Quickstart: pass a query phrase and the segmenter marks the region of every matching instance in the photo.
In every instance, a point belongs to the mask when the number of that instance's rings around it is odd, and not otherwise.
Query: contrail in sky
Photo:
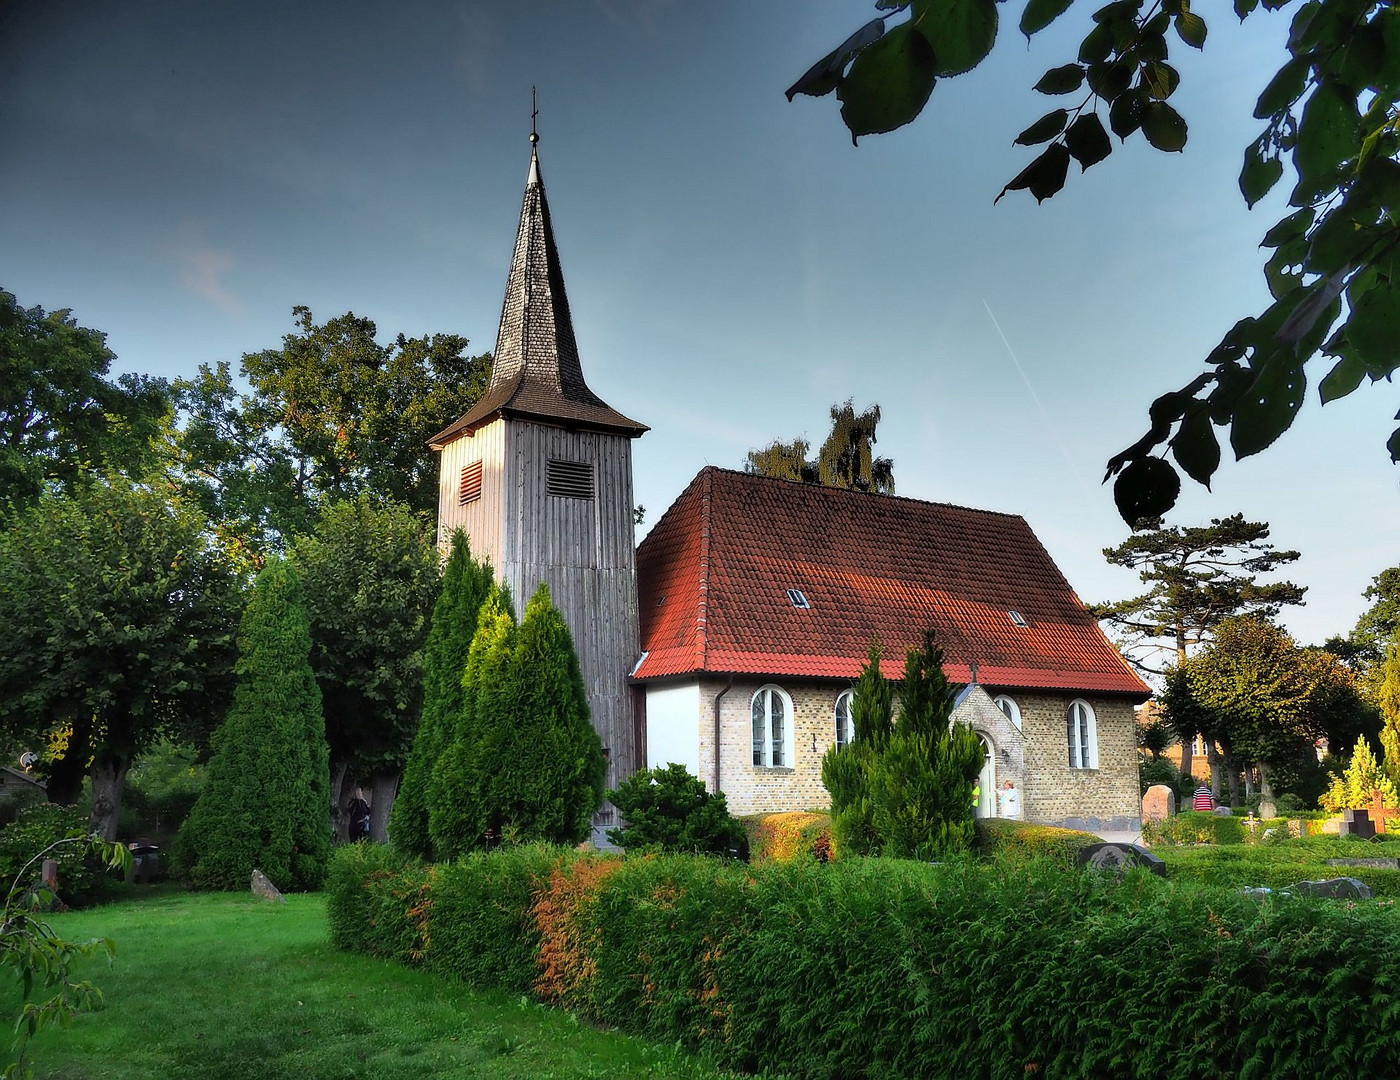
[[[1056,426],[1052,424],[1038,394],[1032,385],[993,312],[985,298],[983,304],[994,326],[1040,414],[1047,431],[1060,450],[1071,472],[1087,498],[1093,501],[1093,493],[1074,461]]]

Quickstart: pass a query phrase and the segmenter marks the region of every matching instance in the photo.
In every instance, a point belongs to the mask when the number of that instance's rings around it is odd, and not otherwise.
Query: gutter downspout
[[[714,751],[713,794],[721,794],[721,762],[720,747],[721,725],[721,700],[733,687],[736,677],[731,673],[725,687],[716,696],[713,703],[713,741]]]

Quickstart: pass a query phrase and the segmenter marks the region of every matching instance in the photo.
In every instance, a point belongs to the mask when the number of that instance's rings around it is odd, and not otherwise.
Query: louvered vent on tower
[[[550,459],[547,464],[547,494],[556,497],[590,500],[594,499],[594,480],[592,463]]]
[[[468,465],[462,469],[459,493],[459,505],[465,505],[481,498],[482,482],[482,462],[478,461]]]

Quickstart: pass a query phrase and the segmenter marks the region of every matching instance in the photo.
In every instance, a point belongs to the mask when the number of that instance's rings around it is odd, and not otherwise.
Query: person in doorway
[[[1013,781],[1007,779],[1002,790],[999,794],[1000,814],[1003,818],[1019,820],[1022,812],[1020,794]]]
[[[1193,795],[1192,807],[1194,811],[1213,812],[1217,806],[1211,789],[1203,782],[1195,791]]]
[[[974,780],[971,795],[971,806],[974,816],[978,815],[981,799],[981,792],[980,777]]]
[[[347,808],[350,826],[349,833],[349,838],[353,841],[368,838],[370,831],[370,805],[365,801],[361,787],[356,787]]]

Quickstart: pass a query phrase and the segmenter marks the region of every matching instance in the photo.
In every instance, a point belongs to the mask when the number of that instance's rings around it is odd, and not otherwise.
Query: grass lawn
[[[619,1033],[598,1031],[570,1016],[509,995],[479,993],[427,974],[331,949],[327,939],[322,896],[293,896],[282,906],[241,895],[164,893],[52,918],[56,932],[71,939],[107,935],[117,940],[115,966],[93,961],[84,970],[107,994],[103,1011],[80,1016],[70,1030],[47,1030],[31,1044],[36,1077],[70,1080],[180,1078],[218,1080],[320,1080],[421,1078],[676,1077],[711,1080],[725,1075],[670,1047],[656,1047]],[[12,993],[8,1015],[15,1015],[18,996]]]

